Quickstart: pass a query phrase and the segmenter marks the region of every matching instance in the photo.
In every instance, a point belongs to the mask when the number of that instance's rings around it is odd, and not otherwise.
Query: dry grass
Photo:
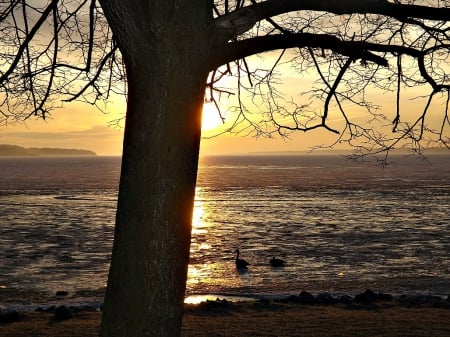
[[[98,336],[101,313],[97,312],[83,312],[74,314],[73,318],[65,321],[58,321],[54,319],[54,315],[49,313],[29,313],[21,314],[21,319],[17,322],[4,324],[0,324],[0,336],[5,337],[77,337],[86,336],[84,337]]]
[[[185,336],[232,336],[236,337],[245,336],[262,336],[266,337],[275,336],[310,336],[321,337],[330,336],[341,337],[395,336],[401,337],[413,336],[417,337],[422,336],[450,336],[450,310],[434,308],[420,308],[388,307],[377,310],[350,310],[335,306],[310,306],[280,305],[276,307],[272,305],[264,309],[256,309],[247,308],[227,314],[217,315],[208,315],[201,317],[197,314],[185,316],[184,328]]]
[[[369,337],[377,336],[390,337],[419,337],[450,336],[450,309],[446,308],[424,307],[405,307],[397,305],[379,305],[375,307],[354,309],[347,309],[342,306],[304,306],[292,304],[271,303],[266,305],[260,304],[236,304],[224,306],[191,309],[186,311],[183,324],[183,337],[195,337],[206,336],[210,337],[275,336],[297,336],[320,337],[330,336],[339,337]],[[74,318],[63,321],[55,321],[51,313],[30,313],[22,314],[22,319],[16,323],[0,324],[0,336],[7,337],[31,336],[36,337],[84,337],[97,336],[100,323],[101,314],[97,312],[82,312],[74,314]]]

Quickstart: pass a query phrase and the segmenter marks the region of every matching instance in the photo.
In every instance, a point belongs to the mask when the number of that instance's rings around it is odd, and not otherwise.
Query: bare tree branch
[[[216,31],[215,35],[219,43],[223,43],[253,27],[258,21],[282,14],[295,11],[322,11],[340,15],[349,14],[376,14],[404,20],[410,17],[431,20],[439,20],[446,21],[450,16],[450,8],[439,8],[424,6],[391,3],[385,0],[372,0],[368,1],[350,0],[343,0],[338,2],[332,1],[302,0],[268,0],[245,7],[239,9],[230,13],[226,12],[226,15],[221,16],[215,20]]]
[[[247,102],[239,101],[237,105],[238,130],[259,135],[271,137],[277,133],[286,138],[290,130],[308,130],[321,127],[339,135],[338,140],[356,144],[356,139],[369,141],[387,147],[396,138],[409,137],[406,133],[418,135],[432,133],[443,142],[448,141],[448,102],[442,106],[442,119],[438,130],[432,130],[427,124],[430,108],[423,107],[423,117],[415,124],[403,109],[403,99],[410,89],[419,86],[432,89],[427,97],[430,103],[435,101],[438,93],[449,95],[450,83],[446,64],[450,47],[450,7],[448,2],[419,1],[391,2],[383,0],[359,1],[276,0],[256,1],[216,0],[211,8],[212,24],[209,60],[211,75],[206,85],[208,92],[204,98],[215,104],[222,120],[227,119],[219,98],[235,96],[242,100],[248,94],[262,116],[259,120]],[[107,102],[112,92],[126,94],[126,77],[119,48],[96,0],[49,0],[46,4],[25,0],[14,0],[4,5],[0,12],[0,37],[6,47],[0,51],[0,88],[3,94],[0,103],[0,119],[2,124],[32,116],[44,117],[55,107],[65,102],[80,100],[96,105],[101,102]],[[302,99],[286,96],[279,90],[282,84],[277,70],[290,62],[294,74],[301,80],[304,74],[310,73],[317,77],[314,85],[298,93]],[[369,119],[390,127],[396,136],[382,138],[381,133],[371,132],[370,128],[354,122],[346,109],[348,104],[368,113]],[[395,108],[388,118],[367,96],[374,89],[395,93]],[[249,57],[272,52],[276,50],[283,51],[278,59],[264,70],[255,66]],[[233,76],[237,77],[238,89],[221,85]],[[338,112],[343,119],[344,125],[334,125],[330,116]],[[313,108],[311,102],[322,101],[321,108]]]

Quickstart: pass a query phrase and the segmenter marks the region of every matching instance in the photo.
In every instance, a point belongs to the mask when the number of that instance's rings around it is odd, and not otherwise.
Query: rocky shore
[[[450,336],[450,296],[444,297],[419,294],[402,295],[398,296],[366,290],[352,297],[348,295],[335,296],[328,293],[312,294],[305,291],[299,294],[271,300],[263,298],[242,302],[234,302],[223,299],[202,302],[198,304],[186,304],[183,325],[183,336],[295,336],[299,335],[312,336]],[[27,335],[38,336],[96,336],[100,325],[101,305],[83,305],[73,306],[64,304],[60,305],[40,306],[31,311],[23,311],[3,308],[0,312],[0,335],[7,337],[15,337]],[[59,297],[63,298],[69,294],[58,293]]]

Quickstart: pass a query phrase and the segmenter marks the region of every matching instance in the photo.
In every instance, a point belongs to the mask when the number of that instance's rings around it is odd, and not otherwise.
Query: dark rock
[[[270,305],[271,303],[271,301],[269,299],[265,298],[260,298],[259,301],[260,304],[265,305]]]
[[[403,304],[415,306],[416,305],[429,305],[438,306],[443,303],[442,302],[442,298],[438,296],[427,295],[419,294],[409,294],[405,295],[401,295],[399,299],[399,302]]]
[[[77,311],[100,311],[101,308],[99,304],[86,304],[77,307]]]
[[[428,298],[428,302],[433,305],[437,306],[441,306],[439,305],[442,304],[443,300],[440,296],[431,296]]]
[[[72,313],[76,313],[82,311],[81,307],[75,306],[70,306],[69,309]]]
[[[284,303],[302,303],[300,302],[300,298],[299,296],[291,295],[290,296],[280,299],[277,301]]]
[[[260,300],[252,302],[251,303],[251,308],[255,309],[256,310],[262,310],[270,308],[274,309],[278,306],[272,304],[270,300],[266,299],[263,300]]]
[[[7,311],[0,311],[0,323],[8,323],[17,322],[20,318],[19,312],[14,310],[9,311],[9,310]]]
[[[393,301],[394,297],[391,294],[379,293],[377,299],[381,301],[387,301],[385,302],[392,301]]]
[[[63,305],[58,307],[57,307],[55,311],[54,310],[55,319],[58,320],[66,320],[72,318],[73,315],[72,314],[71,310],[67,307]]]
[[[399,301],[404,304],[414,305],[418,305],[423,304],[425,300],[423,296],[424,295],[412,294],[404,294],[400,296]]]
[[[320,304],[331,305],[331,304],[335,304],[337,303],[337,299],[330,294],[328,293],[319,293],[316,297],[316,302]]]
[[[222,311],[230,309],[231,305],[231,303],[225,299],[221,299],[217,298],[216,300],[208,300],[204,302],[202,302],[196,305],[197,310],[212,311]]]
[[[51,306],[47,308],[39,307],[35,310],[36,312],[47,313],[51,312],[55,312],[56,308],[55,306]]]
[[[378,295],[376,293],[369,289],[368,289],[363,293],[357,294],[354,299],[355,302],[364,303],[369,303],[374,301],[378,299]]]
[[[299,294],[298,299],[298,303],[308,305],[316,304],[317,303],[316,299],[311,293],[304,291],[303,291]]]
[[[337,301],[338,301],[338,303],[344,304],[348,304],[352,302],[353,300],[354,299],[350,296],[348,295],[343,295],[339,297]]]

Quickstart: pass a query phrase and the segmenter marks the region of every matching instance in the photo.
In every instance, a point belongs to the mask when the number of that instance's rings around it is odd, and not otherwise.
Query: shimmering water
[[[393,158],[394,164],[384,169],[373,164],[358,164],[347,162],[342,158],[328,156],[255,157],[206,157],[201,160],[195,209],[187,294],[294,294],[304,290],[315,292],[354,293],[368,288],[391,293],[422,292],[444,295],[450,294],[450,156],[430,156],[431,165],[415,159]],[[0,158],[0,287],[52,291],[63,289],[69,291],[101,289],[105,286],[112,242],[120,159],[115,157],[55,158]],[[234,265],[234,251],[240,247],[242,257],[251,263],[247,272],[238,272]],[[288,263],[284,268],[273,269],[268,262],[272,256],[283,258]]]

